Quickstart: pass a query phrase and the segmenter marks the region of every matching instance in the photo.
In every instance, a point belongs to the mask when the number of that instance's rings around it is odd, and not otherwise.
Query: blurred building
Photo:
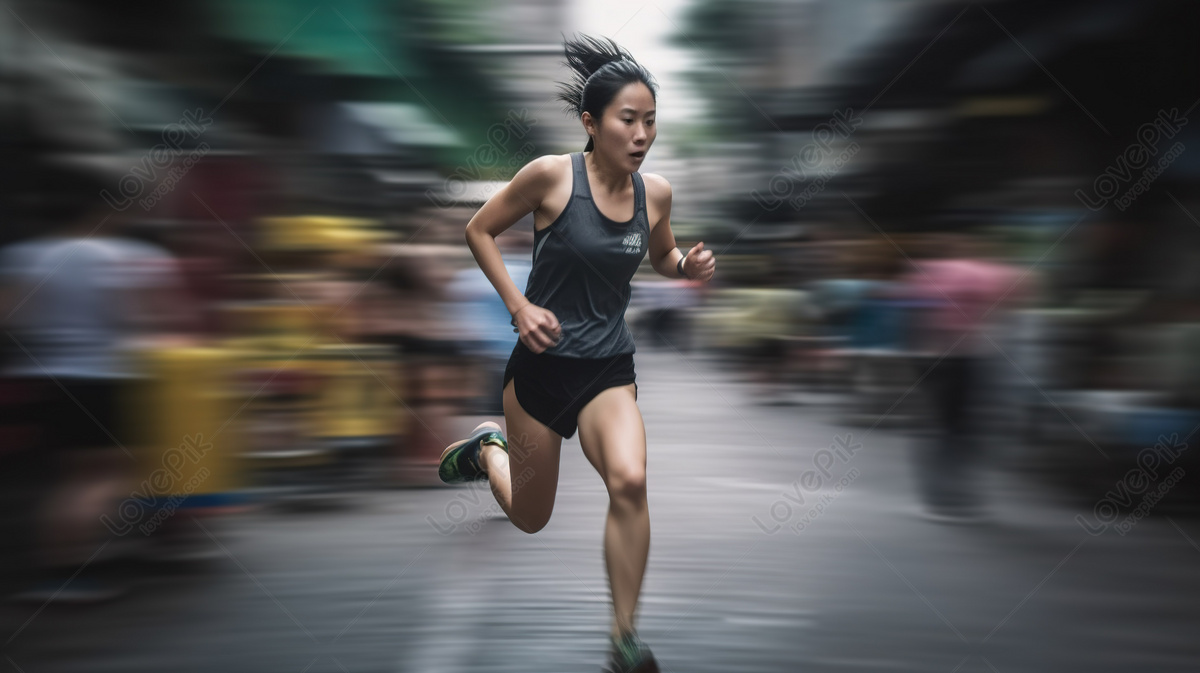
[[[1072,192],[1089,183],[1134,139],[1132,131],[1164,109],[1188,110],[1198,96],[1194,49],[1185,33],[1195,10],[1181,2],[1038,3],[1013,1],[973,5],[938,2],[763,2],[758,12],[739,12],[720,3],[697,2],[681,41],[708,50],[710,67],[696,78],[716,102],[714,126],[738,142],[720,150],[740,179],[727,184],[724,203],[734,222],[787,223],[830,219],[847,209],[841,192],[865,199],[864,208],[891,226],[915,227],[949,207],[985,206],[1019,192],[1021,202],[1069,210],[1082,205]],[[784,203],[803,193],[822,170],[796,171],[792,162],[813,140],[813,131],[844,109],[866,113],[852,134],[837,139],[839,149],[858,142],[859,152],[812,196],[789,207]],[[778,174],[794,183],[777,187],[766,208],[752,194],[767,195],[769,182]],[[1173,163],[1167,179],[1188,179],[1194,159]],[[1122,91],[1137,91],[1137,95],[1112,95],[1118,81]]]
[[[560,36],[567,32],[566,3],[555,0],[510,0],[488,4],[481,19],[494,28],[490,42],[459,46],[461,51],[477,59],[488,74],[499,83],[516,111],[526,111],[546,152],[578,151],[572,149],[582,132],[578,122],[562,112],[563,104],[555,99],[556,89],[554,83],[562,79],[566,73]]]
[[[169,7],[142,3],[136,7],[69,0],[37,3],[6,1],[0,30],[6,37],[0,56],[0,140],[8,156],[25,158],[4,165],[5,186],[0,202],[6,221],[31,222],[44,191],[53,189],[52,157],[83,156],[112,183],[116,202],[136,194],[140,213],[153,220],[169,221],[183,217],[212,218],[198,203],[220,200],[212,190],[243,193],[240,207],[211,208],[234,226],[252,215],[280,214],[280,208],[382,217],[431,206],[427,193],[458,168],[473,166],[478,148],[488,143],[488,131],[511,106],[493,79],[482,72],[479,59],[456,48],[481,41],[476,29],[494,27],[460,8],[416,0],[400,3],[363,1],[316,8],[283,1],[172,3]],[[163,176],[198,149],[203,159],[174,187],[148,202],[145,197],[163,184]],[[165,142],[163,133],[187,122],[193,114],[199,127],[183,143]],[[507,176],[508,165],[479,168],[487,180]],[[143,165],[158,146],[152,171]]]

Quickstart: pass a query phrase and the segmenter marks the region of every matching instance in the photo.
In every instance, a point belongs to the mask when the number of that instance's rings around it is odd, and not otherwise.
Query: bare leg
[[[581,444],[588,459],[604,480],[610,499],[604,539],[605,558],[614,609],[612,635],[617,636],[634,631],[636,612],[649,551],[650,525],[646,492],[646,444],[644,426],[636,401],[634,384],[606,389],[587,404],[578,417]]]
[[[510,381],[504,391],[503,401],[505,413],[506,435],[509,451],[508,455],[496,445],[484,444],[481,458],[488,472],[490,486],[496,499],[514,525],[526,533],[536,533],[548,523],[553,510],[557,487],[561,443],[562,437],[535,419],[522,409],[517,401],[514,389],[514,381]]]

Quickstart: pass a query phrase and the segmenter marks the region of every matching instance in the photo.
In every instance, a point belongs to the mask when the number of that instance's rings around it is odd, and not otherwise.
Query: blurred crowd
[[[1110,273],[1105,246],[1113,227],[1092,223],[1075,234],[1094,254],[1051,266],[1031,263],[1014,228],[982,227],[890,236],[874,230],[830,229],[788,251],[795,273],[771,273],[770,257],[761,257],[759,278],[713,290],[695,314],[693,336],[753,386],[760,404],[809,407],[832,413],[838,422],[874,430],[879,427],[912,431],[929,438],[914,458],[927,504],[938,513],[969,519],[984,514],[976,492],[980,468],[1001,465],[1030,469],[1082,486],[1082,493],[1100,493],[1133,464],[1134,454],[1167,440],[1185,443],[1200,423],[1196,371],[1197,297],[1192,266],[1179,266],[1166,273],[1163,286],[1108,288],[1103,279]],[[1195,491],[1182,487],[1173,494],[1181,502],[1193,502]]]

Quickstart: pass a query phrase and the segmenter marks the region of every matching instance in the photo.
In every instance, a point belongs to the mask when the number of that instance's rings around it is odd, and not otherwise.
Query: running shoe
[[[439,466],[439,478],[447,484],[469,482],[488,478],[486,468],[480,463],[482,445],[486,443],[496,444],[507,453],[508,449],[504,436],[499,425],[493,422],[484,422],[475,428],[468,438],[454,443],[447,447],[441,455]]]
[[[634,633],[624,635],[618,639],[612,639],[608,663],[604,670],[605,673],[659,673],[659,668],[655,659],[648,646]]]

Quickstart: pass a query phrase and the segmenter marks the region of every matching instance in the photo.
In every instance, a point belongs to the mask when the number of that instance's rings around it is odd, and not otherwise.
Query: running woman
[[[578,433],[583,452],[604,481],[610,500],[604,536],[604,552],[613,608],[608,670],[615,673],[658,672],[654,657],[635,632],[635,616],[649,550],[650,526],[646,490],[646,442],[643,422],[636,400],[633,338],[623,317],[631,296],[630,280],[648,252],[653,268],[664,277],[708,281],[713,275],[716,261],[701,241],[686,254],[678,249],[670,227],[671,185],[661,176],[637,172],[656,138],[656,85],[648,71],[612,40],[583,37],[564,42],[566,64],[574,71],[571,83],[561,85],[559,97],[580,120],[590,139],[582,153],[543,156],[527,164],[475,214],[466,227],[466,239],[475,259],[506,305],[519,337],[504,374],[503,401],[507,438],[497,423],[482,423],[470,437],[449,446],[442,455],[439,476],[448,483],[487,479],[496,499],[514,525],[528,534],[541,530],[549,521],[556,497],[561,441]],[[532,211],[535,231],[532,269],[523,295],[507,273],[495,237]]]

